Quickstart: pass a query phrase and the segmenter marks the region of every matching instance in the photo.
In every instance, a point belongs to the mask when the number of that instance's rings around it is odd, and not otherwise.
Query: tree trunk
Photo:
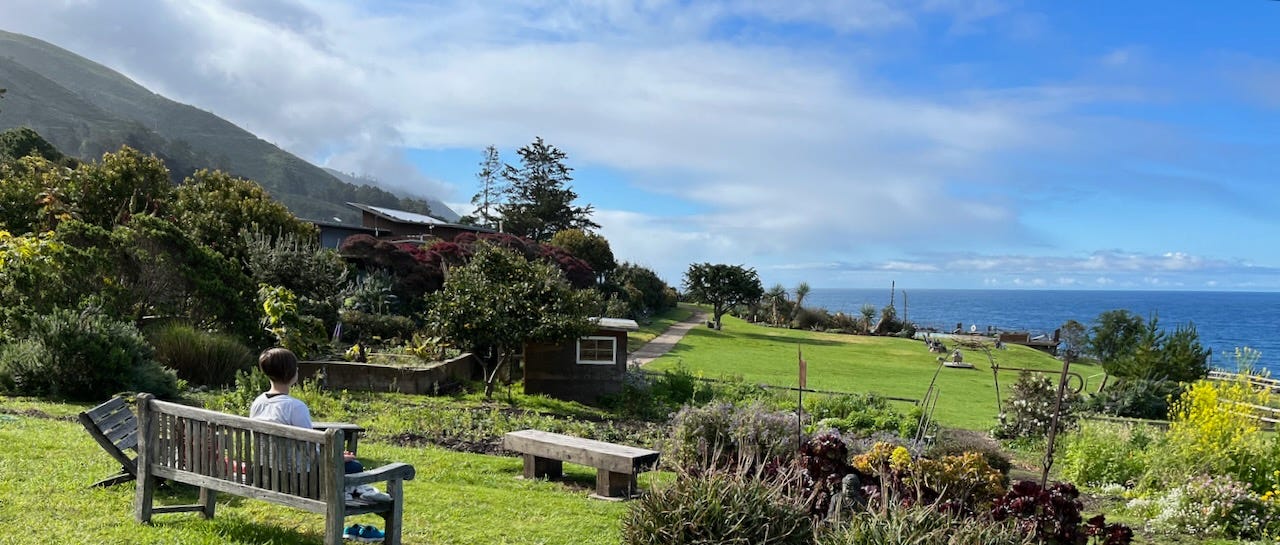
[[[491,371],[485,376],[485,385],[484,394],[486,399],[491,399],[496,383],[499,372],[505,362],[506,358],[502,350],[502,346],[498,346],[494,348],[497,360]]]

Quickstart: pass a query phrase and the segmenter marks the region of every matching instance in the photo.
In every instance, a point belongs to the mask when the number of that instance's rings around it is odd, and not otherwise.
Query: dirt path
[[[667,353],[679,342],[690,329],[703,325],[707,321],[708,313],[702,310],[694,310],[693,314],[686,320],[672,324],[662,333],[628,356],[628,360],[638,365],[642,366]]]

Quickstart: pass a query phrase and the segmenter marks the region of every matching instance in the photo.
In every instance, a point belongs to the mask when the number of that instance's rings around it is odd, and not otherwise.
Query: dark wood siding
[[[527,344],[524,348],[524,370],[525,392],[532,394],[543,394],[558,398],[590,403],[598,401],[601,395],[621,393],[626,370],[626,333],[622,331],[598,330],[589,336],[614,338],[615,348],[613,364],[578,363],[578,339],[556,344]]]

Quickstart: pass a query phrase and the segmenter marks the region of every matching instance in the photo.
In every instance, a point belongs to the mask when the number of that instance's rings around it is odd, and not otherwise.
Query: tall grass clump
[[[764,462],[779,458],[792,458],[799,447],[797,415],[789,412],[770,410],[760,403],[741,407],[726,403],[712,403],[702,407],[685,406],[671,418],[671,435],[663,444],[667,460],[675,467],[735,467],[742,460]]]
[[[959,517],[942,513],[932,507],[919,505],[904,507],[894,505],[883,509],[871,509],[854,513],[846,519],[820,528],[817,533],[815,543],[821,545],[1027,545],[1037,542],[1034,535],[1025,533],[1011,524],[994,524],[987,520]]]
[[[170,323],[153,328],[147,332],[148,339],[155,350],[155,359],[176,372],[178,377],[194,385],[221,387],[233,383],[237,372],[250,370],[254,365],[255,357],[251,350],[233,337],[199,330],[187,324]]]
[[[667,487],[655,490],[632,503],[622,522],[622,543],[626,545],[697,545],[713,544],[752,545],[800,545],[813,543],[813,522],[803,505],[788,489],[788,482],[794,480],[783,472],[770,475],[763,471],[734,471],[711,467],[697,472],[679,472],[674,482]],[[740,466],[759,465],[744,461]]]

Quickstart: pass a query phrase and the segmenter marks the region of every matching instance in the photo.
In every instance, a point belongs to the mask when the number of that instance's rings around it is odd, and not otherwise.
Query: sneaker
[[[353,498],[360,501],[371,502],[389,502],[393,499],[387,494],[370,485],[364,484],[356,487],[351,493]]]
[[[385,537],[384,533],[373,526],[366,525],[362,525],[359,534],[356,538],[358,541],[366,543],[379,543],[383,541]]]
[[[358,524],[354,524],[344,529],[342,538],[350,540],[358,540],[359,536],[363,529],[362,525]]]

